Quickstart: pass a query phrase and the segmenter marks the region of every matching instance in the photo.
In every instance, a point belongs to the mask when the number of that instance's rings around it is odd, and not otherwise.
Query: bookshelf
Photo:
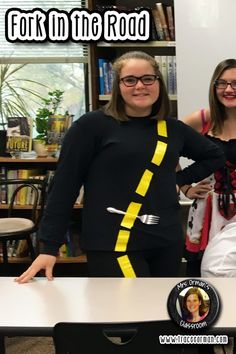
[[[37,175],[38,174],[42,175],[46,175],[47,171],[55,171],[57,163],[57,159],[50,157],[46,158],[26,159],[17,159],[9,157],[0,157],[0,179],[9,178],[13,179],[18,178],[28,178],[25,176],[16,175],[16,171],[14,176],[13,174],[9,175],[7,171],[14,171],[25,170],[29,171],[31,170],[38,171]],[[8,200],[2,203],[2,195],[0,194],[0,215],[1,215],[3,210],[8,210]],[[20,210],[28,210],[32,207],[28,204],[17,204],[13,209]],[[0,189],[1,194],[2,192],[0,187]]]
[[[46,176],[47,171],[53,171],[56,169],[58,158],[49,157],[32,159],[16,159],[9,157],[0,157],[0,167],[3,167],[7,170],[32,169],[39,169],[41,174],[45,174]],[[72,257],[65,257],[61,256],[57,258],[57,263],[59,266],[58,275],[63,274],[63,268],[61,273],[62,264],[65,264],[67,268],[74,264],[80,263],[86,265],[86,255],[83,254],[78,256]],[[18,275],[22,271],[24,266],[27,267],[31,261],[29,257],[10,257],[9,259],[11,264],[13,265],[13,268]],[[14,209],[19,217],[27,217],[27,213],[32,209],[31,205],[24,205],[16,204]],[[7,214],[9,205],[6,202],[5,204],[0,202],[0,217],[5,217]],[[75,204],[73,214],[73,218],[76,219],[78,218],[78,213],[81,214],[80,210],[84,207],[80,204]],[[1,255],[0,257],[0,275],[1,273]],[[3,273],[4,276],[4,270]]]
[[[58,264],[65,263],[69,264],[72,263],[85,263],[87,262],[86,255],[84,254],[81,255],[76,257],[57,257],[57,262]],[[24,263],[29,264],[31,261],[30,257],[10,257],[10,263],[15,264],[19,264]],[[1,262],[1,255],[0,257],[0,264]]]
[[[154,57],[163,57],[167,62],[167,57],[174,58],[176,53],[175,46],[175,40],[155,40],[157,39],[146,42],[106,42],[102,41],[90,45],[91,70],[92,76],[91,88],[92,98],[92,109],[96,109],[105,104],[109,100],[110,96],[108,92],[101,92],[99,81],[99,66],[98,59],[104,59],[105,61],[112,62],[117,57],[128,51],[141,50],[146,52]],[[156,9],[156,1],[152,0],[148,0],[144,3],[139,0],[132,0],[128,2],[124,0],[116,1],[90,0],[89,3],[89,9],[97,11],[98,9],[103,7],[108,8],[110,6],[116,6],[121,9],[133,10],[145,6],[151,10]],[[170,90],[169,96],[171,101],[171,114],[173,117],[177,117],[177,103],[176,80],[176,75],[175,78],[175,90]],[[162,2],[166,15],[166,8],[171,6],[174,11],[174,0],[163,0]],[[166,78],[167,87],[168,85],[168,79]],[[153,18],[153,27],[155,22]],[[176,68],[176,63],[174,65]]]
[[[40,170],[44,170],[45,172],[48,170],[55,170],[56,168],[57,162],[57,158],[50,157],[46,157],[31,159],[21,159],[9,157],[0,157],[0,166],[4,166],[8,169],[24,169],[39,168]]]

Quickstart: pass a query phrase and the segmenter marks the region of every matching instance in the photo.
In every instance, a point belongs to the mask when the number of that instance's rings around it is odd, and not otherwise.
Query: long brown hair
[[[214,135],[220,134],[222,132],[224,121],[227,119],[225,107],[222,103],[220,103],[217,97],[216,92],[215,81],[218,80],[225,70],[236,68],[236,59],[227,59],[222,61],[216,66],[215,70],[211,79],[209,90],[209,102],[211,121],[212,127],[212,131]]]
[[[159,69],[158,64],[154,58],[146,53],[141,51],[131,51],[124,54],[115,60],[113,64],[113,83],[111,97],[110,101],[103,107],[105,114],[109,115],[119,121],[125,121],[129,120],[125,112],[125,103],[121,95],[120,90],[119,84],[120,80],[120,73],[127,60],[134,59],[140,59],[148,61],[154,69],[155,75],[159,77],[160,93],[158,98],[152,107],[151,117],[158,119],[162,119],[166,118],[169,114],[170,110],[170,103],[163,77]]]
[[[199,307],[199,315],[202,316],[208,311],[208,308],[204,300],[201,292],[199,288],[195,287],[191,287],[186,293],[183,300],[183,307],[185,311],[189,312],[187,308],[187,300],[188,296],[193,295],[191,294],[195,294],[197,295],[199,300],[201,303]]]

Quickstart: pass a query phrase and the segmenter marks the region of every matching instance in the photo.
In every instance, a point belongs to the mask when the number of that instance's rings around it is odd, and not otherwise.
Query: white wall
[[[178,118],[182,119],[188,114],[203,107],[208,107],[208,90],[211,77],[216,66],[220,61],[229,58],[236,58],[236,0],[174,0],[176,35],[177,85],[178,95]]]

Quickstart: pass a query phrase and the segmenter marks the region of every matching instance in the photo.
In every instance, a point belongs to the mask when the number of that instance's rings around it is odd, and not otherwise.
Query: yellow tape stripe
[[[167,146],[167,144],[161,141],[157,141],[157,143],[155,151],[152,159],[151,162],[159,166],[160,166],[161,163],[163,159],[166,152]]]
[[[133,227],[135,220],[137,217],[139,212],[142,205],[139,203],[131,202],[129,205],[125,215],[124,215],[123,219],[121,223],[121,226],[129,229]]]
[[[148,189],[150,185],[151,179],[152,181],[153,174],[152,172],[146,169],[144,172],[142,177],[136,190],[136,193],[142,196],[145,196]]]
[[[127,248],[128,241],[130,236],[130,231],[126,230],[120,230],[118,236],[115,248],[116,253],[117,252],[125,252]]]
[[[121,227],[125,227],[126,229],[130,229],[132,228],[141,208],[142,204],[133,202],[131,202],[128,207],[126,213],[121,222]],[[153,174],[150,170],[146,169],[143,174],[137,187],[135,192],[140,195],[144,197],[149,189]],[[119,230],[117,241],[115,247],[115,252],[126,252],[128,243],[130,236],[130,231],[128,230]],[[155,151],[151,161],[154,164],[158,166],[160,165],[165,155],[167,147],[167,144],[159,140],[157,142]],[[135,274],[127,256],[117,258],[124,275],[130,277],[135,277]],[[167,128],[166,121],[162,120],[157,122],[157,134],[163,137],[167,137]]]
[[[127,255],[123,255],[125,256],[118,257],[117,260],[124,276],[124,277],[129,278],[136,278],[136,275],[133,268]]]
[[[125,215],[121,223],[121,226],[130,229],[132,228],[139,212],[142,205],[138,203],[131,202],[129,205]],[[119,230],[117,241],[115,247],[115,251],[120,252],[125,252],[126,250],[130,235],[130,231],[128,230]]]
[[[157,131],[158,135],[165,137],[167,137],[167,128],[166,121],[162,120],[160,120],[159,122],[158,120],[157,127]]]

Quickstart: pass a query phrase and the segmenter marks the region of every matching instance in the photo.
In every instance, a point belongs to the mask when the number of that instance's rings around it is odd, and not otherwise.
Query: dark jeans
[[[130,263],[135,273],[136,277],[176,277],[179,275],[179,271],[182,255],[182,244],[176,246],[176,244],[172,247],[160,248],[152,250],[138,251],[127,252],[101,251],[87,251],[88,269],[89,276],[96,277],[125,277],[116,258],[126,255],[128,256]]]

